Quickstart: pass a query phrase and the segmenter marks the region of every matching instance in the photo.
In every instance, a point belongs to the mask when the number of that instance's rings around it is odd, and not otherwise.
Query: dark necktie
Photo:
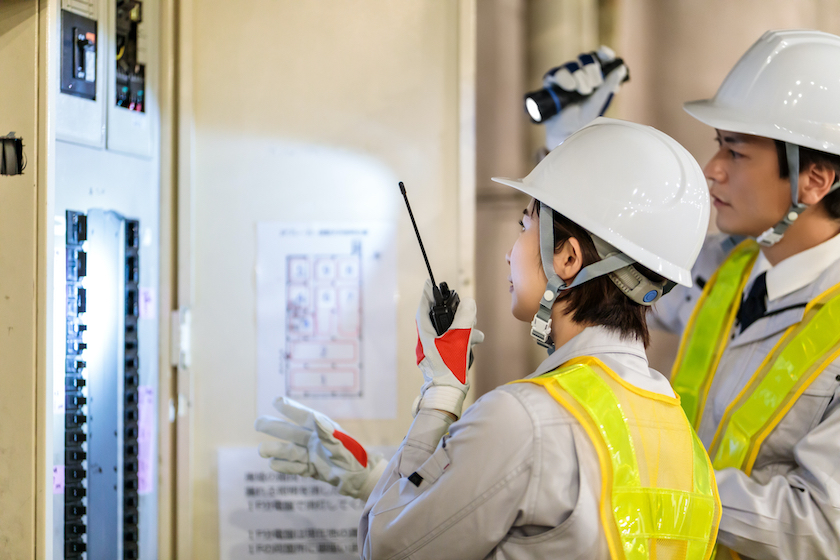
[[[740,328],[740,333],[765,314],[766,310],[767,287],[766,286],[766,272],[762,272],[755,280],[746,298],[743,299],[737,314],[737,318]]]

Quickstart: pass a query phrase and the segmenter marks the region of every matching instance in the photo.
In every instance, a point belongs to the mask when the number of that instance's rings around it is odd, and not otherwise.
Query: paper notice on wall
[[[393,226],[379,223],[331,224],[293,224],[272,222],[258,224],[257,239],[257,414],[276,414],[271,402],[284,394],[335,418],[389,419],[396,415],[396,258]]]
[[[364,507],[364,502],[340,495],[334,486],[311,479],[278,473],[270,469],[267,459],[260,457],[256,448],[218,448],[218,475],[220,560],[243,560],[250,559],[273,560],[313,560],[317,559],[348,560],[359,558],[357,541],[359,520]],[[389,457],[395,450],[378,448],[377,451]]]

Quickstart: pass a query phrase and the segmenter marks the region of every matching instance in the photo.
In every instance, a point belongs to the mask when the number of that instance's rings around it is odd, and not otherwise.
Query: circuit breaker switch
[[[97,36],[97,22],[68,10],[61,10],[61,63],[60,80],[61,92],[91,100],[95,100],[96,96]]]

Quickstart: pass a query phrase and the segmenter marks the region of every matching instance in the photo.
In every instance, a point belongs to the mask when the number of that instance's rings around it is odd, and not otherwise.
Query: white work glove
[[[437,409],[453,414],[456,418],[460,418],[464,399],[469,388],[467,373],[471,348],[484,340],[484,333],[474,328],[476,321],[476,305],[473,299],[465,298],[461,300],[450,328],[441,337],[437,335],[429,315],[434,303],[433,288],[430,280],[426,280],[423,292],[418,308],[416,318],[418,337],[416,352],[417,363],[423,374],[425,382],[414,405],[414,415],[421,408]]]
[[[562,108],[560,113],[545,121],[546,139],[546,148],[550,151],[561,143],[569,136],[598,117],[604,114],[628,73],[627,67],[623,64],[611,71],[606,77],[602,76],[600,60],[607,62],[614,60],[617,56],[609,47],[601,46],[597,52],[597,58],[591,53],[582,53],[577,60],[571,61],[548,71],[543,78],[544,87],[555,85],[568,92],[575,92],[588,97],[581,102],[568,105]]]
[[[369,453],[354,439],[342,431],[339,425],[326,416],[286,397],[278,397],[273,404],[284,418],[261,416],[255,422],[255,430],[282,440],[260,443],[259,452],[262,457],[270,459],[270,467],[277,472],[314,478],[338,487],[339,493],[366,501],[385,469],[387,463],[381,455]]]

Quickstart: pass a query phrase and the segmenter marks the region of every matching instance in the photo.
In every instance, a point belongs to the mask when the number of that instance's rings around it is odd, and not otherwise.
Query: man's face
[[[773,139],[719,130],[716,139],[720,149],[705,166],[704,172],[710,183],[710,195],[717,211],[716,224],[721,231],[734,235],[743,235],[756,237],[777,223],[785,214],[790,204],[790,180],[780,178],[777,152]]]

